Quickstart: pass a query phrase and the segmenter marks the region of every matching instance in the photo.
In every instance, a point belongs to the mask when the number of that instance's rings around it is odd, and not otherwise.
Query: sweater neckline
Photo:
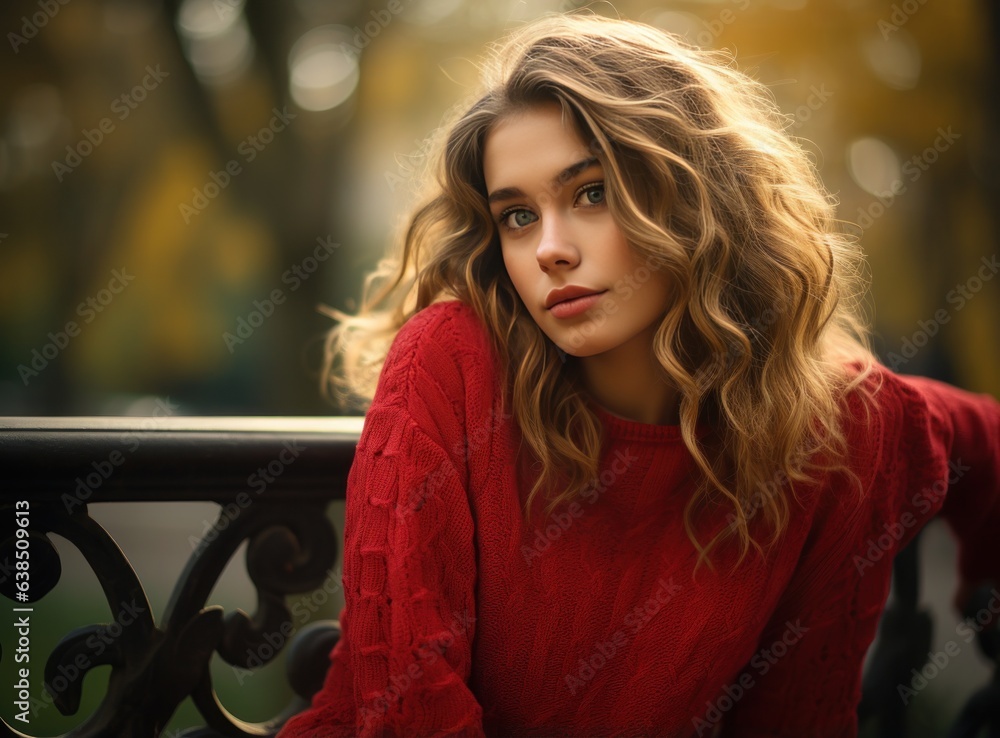
[[[604,408],[590,397],[588,402],[610,437],[628,440],[647,441],[683,441],[681,425],[662,425],[646,423],[625,418],[614,414]],[[710,431],[710,425],[702,420],[696,424],[695,436],[700,439]]]

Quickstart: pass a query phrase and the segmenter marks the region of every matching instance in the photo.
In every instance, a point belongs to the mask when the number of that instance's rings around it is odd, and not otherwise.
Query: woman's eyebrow
[[[566,167],[550,180],[549,187],[557,188],[590,167],[600,163],[596,157],[590,157],[574,163]],[[496,190],[488,196],[488,204],[524,197],[523,191],[515,187],[507,187]]]

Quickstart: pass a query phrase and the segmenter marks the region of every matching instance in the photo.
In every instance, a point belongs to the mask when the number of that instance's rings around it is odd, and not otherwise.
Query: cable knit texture
[[[840,473],[798,491],[789,529],[765,561],[751,553],[735,576],[728,572],[735,552],[723,549],[712,557],[717,569],[694,572],[696,553],[685,533],[681,516],[698,471],[676,428],[628,421],[594,406],[607,433],[599,477],[584,498],[546,517],[521,513],[529,484],[518,484],[515,459],[520,437],[512,417],[501,415],[496,368],[485,328],[468,305],[448,300],[426,307],[403,326],[389,351],[348,478],[343,579],[346,605],[340,616],[343,637],[332,651],[327,681],[308,709],[287,723],[279,738],[426,736],[781,736],[791,738],[856,736],[862,665],[888,595],[893,557],[936,513],[943,515],[960,541],[960,574],[966,582],[1000,579],[1000,402],[932,380],[898,375],[880,366],[879,408],[866,425],[857,399],[849,400],[851,463],[866,491],[861,500]],[[723,511],[702,530],[709,535],[726,524]]]

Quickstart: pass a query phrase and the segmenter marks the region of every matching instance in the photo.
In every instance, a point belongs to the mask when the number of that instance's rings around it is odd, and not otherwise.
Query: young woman
[[[427,198],[411,218],[399,253],[367,279],[361,314],[345,316],[331,335],[331,387],[371,400],[348,483],[341,640],[333,650],[327,682],[309,709],[286,724],[281,738],[344,736],[855,736],[862,664],[888,594],[892,557],[939,511],[961,538],[961,578],[966,587],[1000,579],[1000,402],[927,379],[895,375],[873,359],[864,323],[854,312],[862,295],[859,248],[835,227],[832,207],[803,151],[788,136],[765,88],[740,73],[722,55],[698,50],[653,27],[590,16],[556,16],[528,24],[496,49],[484,92],[443,130]]]

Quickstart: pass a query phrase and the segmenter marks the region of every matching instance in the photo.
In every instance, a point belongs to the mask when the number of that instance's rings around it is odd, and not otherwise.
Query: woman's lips
[[[598,302],[601,297],[607,290],[601,292],[570,299],[555,304],[549,310],[554,316],[560,319],[574,317],[586,311]]]

